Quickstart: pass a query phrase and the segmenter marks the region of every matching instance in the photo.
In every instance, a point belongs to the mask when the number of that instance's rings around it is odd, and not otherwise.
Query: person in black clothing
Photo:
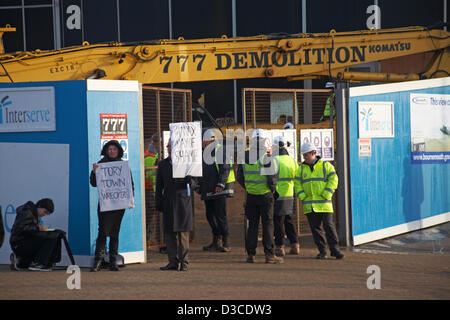
[[[96,241],[96,245],[94,263],[91,269],[92,272],[100,271],[102,263],[104,259],[106,243],[106,239],[109,235],[110,240],[109,245],[109,267],[111,271],[119,271],[117,260],[119,241],[119,235],[121,224],[125,209],[106,211],[100,211],[100,205],[98,205],[98,236]],[[90,183],[93,187],[97,187],[96,176],[95,172],[99,166],[98,163],[100,163],[115,161],[122,161],[122,157],[124,152],[122,147],[117,140],[111,140],[106,143],[102,149],[101,154],[103,157],[99,162],[93,164],[93,169],[90,175]],[[133,191],[134,193],[134,184],[132,179]]]
[[[171,270],[188,271],[189,234],[193,229],[193,213],[191,191],[195,189],[196,185],[196,179],[187,175],[185,178],[173,178],[173,171],[171,155],[171,144],[170,140],[167,146],[169,154],[167,158],[158,163],[155,193],[156,206],[156,210],[162,213],[163,217],[163,227],[166,243],[169,263],[159,269],[166,271]]]
[[[51,232],[46,232],[47,227],[40,224],[40,218],[50,214],[54,211],[54,204],[52,199],[46,198],[40,200],[35,204],[30,200],[16,209],[17,214],[11,231],[10,242],[11,248],[13,252],[11,255],[11,269],[20,270],[26,269],[40,271],[50,271],[53,265],[61,260],[61,250],[60,239],[57,235],[53,236]],[[33,261],[35,264],[31,265]]]
[[[234,174],[231,159],[227,159],[226,149],[219,143],[221,134],[216,130],[208,129],[203,132],[203,149],[206,154],[203,158],[203,176],[199,181],[199,185],[195,192],[200,193],[202,201],[204,200],[206,212],[206,217],[211,229],[213,237],[212,243],[203,247],[203,251],[215,251],[228,252],[231,250],[229,240],[229,228],[227,216],[227,198],[234,196]],[[207,163],[207,160],[212,163]]]

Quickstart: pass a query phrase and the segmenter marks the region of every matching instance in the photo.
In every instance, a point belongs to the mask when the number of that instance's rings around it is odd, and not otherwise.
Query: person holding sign
[[[341,259],[345,256],[338,250],[338,238],[334,222],[333,211],[332,196],[338,185],[338,178],[334,167],[331,163],[322,161],[320,157],[316,155],[316,147],[312,144],[308,142],[301,145],[301,152],[305,160],[299,167],[295,179],[295,192],[300,200],[303,202],[303,211],[306,215],[311,229],[314,241],[320,253],[315,257],[318,259],[325,259],[327,255],[326,252],[326,243],[328,243],[332,256],[337,259]]]
[[[166,159],[160,161],[158,164],[155,193],[156,201],[156,210],[162,213],[163,217],[163,227],[166,241],[169,264],[159,269],[163,270],[173,270],[188,271],[189,234],[193,229],[193,210],[190,190],[195,186],[195,180],[190,175],[183,178],[173,178],[172,147],[171,139],[169,141],[167,147],[169,155]]]
[[[117,260],[119,241],[119,234],[121,223],[125,210],[126,209],[119,209],[104,211],[101,210],[100,201],[105,199],[99,199],[98,211],[98,236],[96,241],[96,245],[94,263],[91,269],[94,272],[99,271],[105,255],[106,239],[109,235],[110,240],[109,245],[109,255],[110,271],[119,271]],[[118,161],[122,161],[122,157],[124,153],[123,148],[117,140],[109,140],[103,147],[101,153],[103,157],[98,163],[94,163],[90,176],[90,184],[94,187],[98,187],[97,182],[96,171],[100,169],[100,164]],[[134,193],[134,184],[130,173],[132,189],[132,193]],[[114,173],[118,170],[109,170]],[[126,194],[122,192],[119,195]]]

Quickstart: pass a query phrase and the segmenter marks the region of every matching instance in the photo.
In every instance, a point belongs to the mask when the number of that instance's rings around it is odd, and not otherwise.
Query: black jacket
[[[169,157],[158,163],[155,193],[156,207],[157,211],[163,212],[163,228],[165,232],[185,232],[193,230],[193,219],[192,196],[196,183],[195,178],[188,177],[184,178],[173,178],[171,158]],[[187,184],[189,184],[189,193],[188,191]]]
[[[202,169],[202,176],[199,180],[198,188],[200,192],[202,200],[207,200],[206,194],[210,192],[214,192],[216,187],[221,187],[227,192],[226,196],[231,198],[234,194],[234,182],[228,183],[227,182],[230,172],[234,169],[228,164],[231,162],[226,160],[226,149],[221,145],[218,149],[218,153],[216,156],[216,148],[212,152],[212,156],[216,158],[216,162],[220,162],[216,167],[216,163],[208,164],[203,160]],[[222,161],[218,161],[217,157],[222,157]]]
[[[26,238],[34,235],[39,232],[39,219],[37,211],[37,207],[32,201],[28,201],[28,202],[21,206],[16,209],[16,217],[12,229],[10,239],[10,244],[12,248],[16,246]]]

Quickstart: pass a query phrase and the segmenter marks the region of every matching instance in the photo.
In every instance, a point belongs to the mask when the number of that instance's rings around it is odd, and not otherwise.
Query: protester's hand
[[[215,189],[215,193],[219,193],[223,191],[223,188],[219,186],[216,186]]]
[[[133,209],[135,206],[135,201],[133,201],[133,203],[130,207],[129,205],[129,209]]]
[[[93,169],[94,173],[95,173],[97,169],[97,168],[100,166],[96,163],[93,164]]]
[[[46,231],[47,230],[47,226],[43,225],[39,225],[39,230],[42,231]]]

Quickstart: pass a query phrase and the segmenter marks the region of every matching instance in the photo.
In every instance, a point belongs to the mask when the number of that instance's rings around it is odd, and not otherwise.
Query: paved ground
[[[256,264],[245,263],[246,256],[242,244],[242,226],[238,223],[232,222],[232,251],[228,253],[209,253],[201,251],[201,246],[209,241],[208,228],[204,221],[198,221],[196,238],[191,247],[190,268],[188,272],[160,271],[159,267],[167,263],[166,256],[155,251],[149,251],[148,264],[129,265],[117,272],[104,271],[97,273],[91,273],[86,269],[82,269],[80,290],[68,290],[66,281],[70,275],[63,270],[57,270],[49,273],[39,272],[10,272],[7,266],[0,266],[0,299],[136,299],[219,300],[241,299],[262,300],[335,299],[353,300],[368,299],[450,299],[450,223],[409,234],[358,247],[352,250],[344,248],[345,259],[338,261],[333,259],[321,260],[314,259],[316,252],[310,236],[306,235],[301,237],[301,256],[287,256],[283,265],[266,265],[260,245]],[[367,268],[372,265],[379,266],[381,289],[368,289],[367,280],[372,274],[367,274]]]
[[[236,196],[228,202],[228,214],[230,223],[232,251],[228,253],[211,253],[202,251],[202,246],[210,242],[210,230],[205,220],[203,203],[196,198],[196,228],[194,241],[191,245],[189,272],[160,271],[159,267],[167,264],[167,256],[155,250],[149,251],[147,264],[128,265],[119,272],[102,271],[98,273],[90,273],[88,269],[81,269],[81,289],[68,290],[67,283],[69,276],[64,269],[49,272],[12,272],[6,265],[0,265],[0,299],[65,299],[88,300],[97,299],[228,300],[232,299],[269,300],[328,299],[358,300],[363,299],[433,299],[450,300],[450,223],[344,250],[345,258],[339,261],[331,258],[324,260],[313,259],[317,253],[304,218],[301,222],[301,256],[287,256],[283,265],[265,265],[261,243],[258,248],[257,263],[251,264],[245,263],[246,255],[243,247],[244,241],[241,191]],[[379,267],[381,289],[368,289],[367,282],[372,273],[367,273],[368,267],[374,265]]]

